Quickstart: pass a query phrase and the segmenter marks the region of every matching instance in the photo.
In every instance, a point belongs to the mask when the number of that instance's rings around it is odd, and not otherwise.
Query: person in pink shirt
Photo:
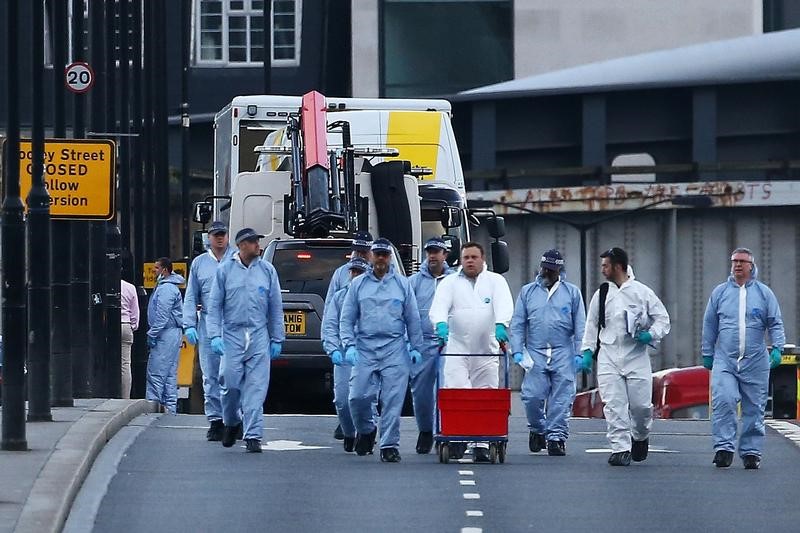
[[[137,290],[134,285],[124,280],[121,280],[121,339],[122,345],[121,378],[122,382],[121,393],[123,399],[130,399],[131,385],[131,352],[134,339],[133,332],[138,329],[140,315],[139,310]]]

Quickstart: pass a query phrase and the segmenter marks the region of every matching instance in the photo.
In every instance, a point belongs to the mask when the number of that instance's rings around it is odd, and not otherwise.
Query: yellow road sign
[[[143,286],[147,289],[152,289],[156,286],[154,270],[155,262],[143,263]],[[188,268],[186,262],[172,262],[173,272],[174,272],[182,276],[186,280],[188,277]],[[186,288],[186,283],[179,285],[180,288]]]
[[[115,207],[114,200],[116,187],[115,170],[115,143],[110,140],[71,140],[49,139],[45,141],[44,181],[50,196],[50,205],[51,217],[55,219],[72,219],[107,220],[113,217]],[[31,186],[32,176],[32,149],[30,140],[20,141],[19,157],[20,162],[21,201],[25,202]]]

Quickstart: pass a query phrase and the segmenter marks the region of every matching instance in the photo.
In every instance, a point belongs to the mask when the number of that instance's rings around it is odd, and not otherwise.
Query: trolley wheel
[[[498,451],[497,444],[493,443],[490,443],[489,448],[490,463],[494,464],[497,462],[498,456]]]
[[[440,447],[440,462],[447,464],[449,463],[449,447],[446,443],[442,443]]]
[[[505,460],[507,443],[503,442],[498,445],[498,459],[499,463],[503,464]]]

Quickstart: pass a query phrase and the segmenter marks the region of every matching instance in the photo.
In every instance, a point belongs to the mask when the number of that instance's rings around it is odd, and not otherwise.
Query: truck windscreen
[[[309,293],[318,294],[324,301],[333,272],[340,266],[349,260],[350,248],[321,247],[308,249],[277,249],[272,260],[273,265],[278,273],[282,290],[287,290],[292,293]]]

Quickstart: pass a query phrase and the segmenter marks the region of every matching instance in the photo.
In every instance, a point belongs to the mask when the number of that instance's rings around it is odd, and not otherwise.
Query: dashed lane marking
[[[461,533],[482,533],[482,528],[472,527],[465,527],[461,529]]]
[[[460,485],[465,486],[475,486],[476,482],[473,480],[459,480]]]
[[[464,499],[480,499],[480,494],[478,493],[464,493],[463,496]]]
[[[773,429],[799,447],[800,447],[800,427],[791,423],[779,420],[766,420],[765,422],[767,426]]]
[[[471,470],[459,470],[458,473],[459,475],[466,476],[471,476],[475,473]]]
[[[483,517],[483,511],[477,510],[467,510],[466,512],[466,516],[469,517]]]

